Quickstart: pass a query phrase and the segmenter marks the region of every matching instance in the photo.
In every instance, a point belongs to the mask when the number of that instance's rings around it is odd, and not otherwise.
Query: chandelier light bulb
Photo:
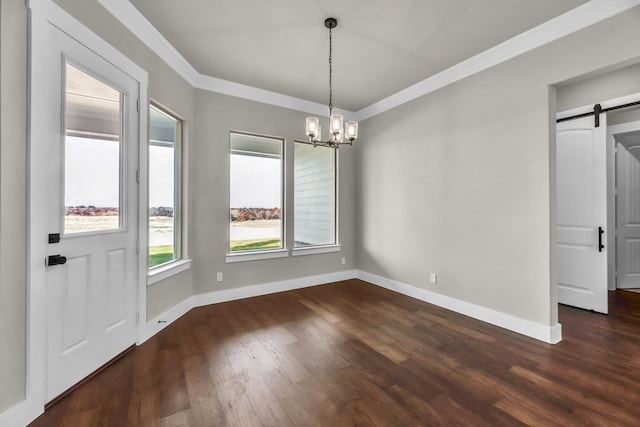
[[[308,117],[306,120],[306,133],[310,138],[314,139],[319,138],[319,122],[318,118],[314,117]]]
[[[330,133],[336,135],[341,132],[342,132],[343,126],[343,116],[339,115],[331,115],[330,120]]]
[[[347,121],[345,126],[345,130],[346,138],[352,141],[357,138],[358,134],[358,122],[356,121]]]

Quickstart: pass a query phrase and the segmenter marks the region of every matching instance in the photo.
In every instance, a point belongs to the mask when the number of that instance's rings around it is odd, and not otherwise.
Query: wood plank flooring
[[[548,345],[355,279],[321,286],[194,309],[48,409],[32,426],[418,426],[427,425],[501,426],[640,425],[640,294],[620,291],[610,293],[610,314],[606,316],[560,305],[559,314],[565,339],[557,345]]]

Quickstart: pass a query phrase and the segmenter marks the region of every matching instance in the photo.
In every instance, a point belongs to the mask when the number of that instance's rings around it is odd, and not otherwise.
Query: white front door
[[[607,278],[606,229],[607,220],[606,199],[606,114],[600,115],[600,127],[594,127],[594,117],[589,117],[557,123],[557,277],[558,299],[560,303],[604,313],[608,312]]]
[[[616,198],[617,226],[617,251],[616,256],[617,288],[640,288],[640,133],[626,135],[616,137],[617,142],[617,194]]]
[[[42,123],[48,137],[32,140],[32,148],[47,158],[47,170],[32,172],[32,178],[47,188],[46,209],[31,215],[39,215],[46,224],[47,234],[40,237],[47,240],[46,295],[47,317],[47,401],[54,398],[133,344],[136,339],[137,271],[138,258],[136,253],[138,190],[136,180],[138,157],[138,82],[61,31],[54,28],[51,34],[60,50],[48,55],[39,66],[47,67],[51,89],[41,102],[48,103],[47,117]]]

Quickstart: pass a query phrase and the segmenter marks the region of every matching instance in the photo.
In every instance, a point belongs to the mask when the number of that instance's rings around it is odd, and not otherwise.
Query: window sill
[[[337,252],[341,251],[341,245],[325,245],[327,246],[322,246],[304,247],[293,249],[292,256],[302,256],[306,255],[326,253]]]
[[[259,260],[279,258],[284,258],[289,256],[289,251],[286,249],[277,249],[279,250],[262,251],[258,252],[238,253],[230,253],[226,255],[226,263],[230,263]]]
[[[147,277],[147,287],[162,280],[166,279],[183,271],[189,270],[191,265],[192,259],[181,259],[153,269],[149,270]]]

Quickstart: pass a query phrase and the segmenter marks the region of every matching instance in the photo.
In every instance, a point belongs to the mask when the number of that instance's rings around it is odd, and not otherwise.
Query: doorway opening
[[[556,135],[557,243],[556,250],[558,303],[607,314],[609,305],[609,291],[620,289],[640,289],[640,107],[639,94],[595,105],[592,111],[581,112],[574,110],[559,114]],[[601,107],[607,104],[615,107],[606,109]],[[636,98],[636,102],[628,103],[629,98]]]
[[[628,110],[611,117],[615,120],[608,128],[608,143],[613,153],[613,176],[611,192],[613,211],[609,210],[609,215],[614,219],[615,235],[615,245],[609,258],[609,265],[611,269],[608,282],[610,290],[623,289],[640,291],[640,107]]]

